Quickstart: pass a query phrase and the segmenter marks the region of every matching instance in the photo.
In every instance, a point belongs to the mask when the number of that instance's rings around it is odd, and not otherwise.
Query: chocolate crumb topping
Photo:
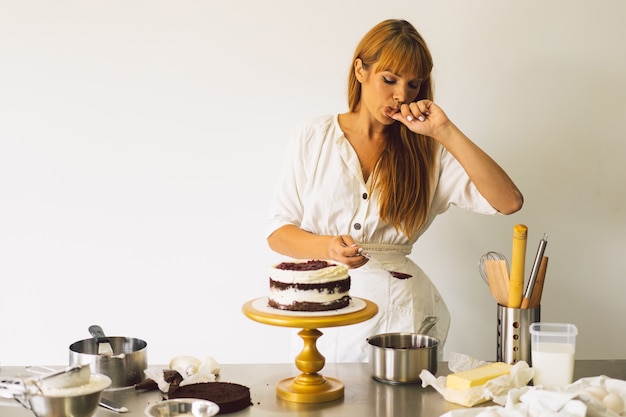
[[[332,266],[336,266],[336,264],[331,264],[326,261],[322,260],[310,260],[306,262],[283,262],[277,265],[275,269],[298,271],[304,271],[319,270],[328,267]]]

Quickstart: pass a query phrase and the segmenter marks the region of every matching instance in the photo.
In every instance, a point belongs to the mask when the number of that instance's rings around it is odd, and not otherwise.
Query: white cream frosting
[[[314,290],[307,290],[309,291],[291,289],[278,291],[270,288],[269,298],[282,305],[289,305],[295,302],[301,302],[318,303],[322,304],[326,303],[330,303],[350,294],[348,292],[341,293],[338,292],[330,293],[326,291],[321,292]]]
[[[324,269],[302,271],[277,269],[275,264],[270,270],[270,277],[275,281],[289,284],[298,283],[305,283],[312,284],[333,282],[345,279],[348,277],[348,269],[344,264],[334,263],[334,265],[323,268]],[[294,263],[305,263],[309,260],[299,260],[297,261],[290,261]]]

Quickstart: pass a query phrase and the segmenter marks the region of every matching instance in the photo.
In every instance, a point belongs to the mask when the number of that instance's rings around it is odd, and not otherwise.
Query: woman
[[[367,361],[366,337],[380,333],[417,331],[426,317],[437,316],[439,321],[430,333],[445,343],[450,321],[449,312],[438,291],[420,268],[407,257],[413,245],[438,214],[443,213],[452,205],[483,214],[514,213],[522,207],[524,197],[502,168],[457,128],[434,101],[431,74],[433,63],[427,45],[413,26],[404,20],[386,20],[373,27],[356,47],[348,82],[349,111],[342,114],[319,117],[300,129],[292,140],[272,205],[268,227],[268,245],[275,251],[295,259],[329,259],[348,265],[352,279],[351,295],[371,300],[378,304],[379,312],[373,319],[348,328],[326,329],[318,344],[325,357],[332,362]],[[393,277],[384,269],[409,274],[412,278],[401,280]],[[363,254],[368,254],[378,262],[372,262]]]

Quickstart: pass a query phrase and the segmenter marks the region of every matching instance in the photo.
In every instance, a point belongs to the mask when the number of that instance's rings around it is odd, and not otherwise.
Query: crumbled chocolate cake
[[[167,369],[163,371],[165,381],[170,384],[170,386],[175,384],[177,386],[182,380],[182,376],[176,371]],[[157,382],[149,378],[134,385],[135,390],[149,390],[147,391],[157,390],[158,386]]]
[[[322,260],[309,260],[306,262],[301,262],[297,263],[289,262],[282,262],[276,266],[277,269],[299,271],[304,271],[319,270],[330,266],[334,266],[337,264],[332,264],[326,261]]]

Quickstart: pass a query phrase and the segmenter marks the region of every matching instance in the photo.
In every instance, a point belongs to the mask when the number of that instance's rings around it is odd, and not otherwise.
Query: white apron
[[[364,249],[377,261],[384,265],[385,269],[410,274],[412,278],[400,279],[393,277],[376,262],[370,261],[363,267],[349,270],[351,278],[351,296],[368,299],[378,305],[379,311],[376,316],[362,323],[345,326],[317,329],[324,334],[317,340],[317,348],[329,363],[346,362],[366,362],[369,357],[367,338],[377,334],[393,332],[418,332],[427,316],[436,316],[439,322],[427,333],[439,339],[438,353],[441,360],[445,342],[450,324],[450,314],[440,294],[425,273],[407,256],[412,247],[397,245],[363,245]],[[303,341],[294,333],[292,344],[292,352],[294,356],[302,350]]]

